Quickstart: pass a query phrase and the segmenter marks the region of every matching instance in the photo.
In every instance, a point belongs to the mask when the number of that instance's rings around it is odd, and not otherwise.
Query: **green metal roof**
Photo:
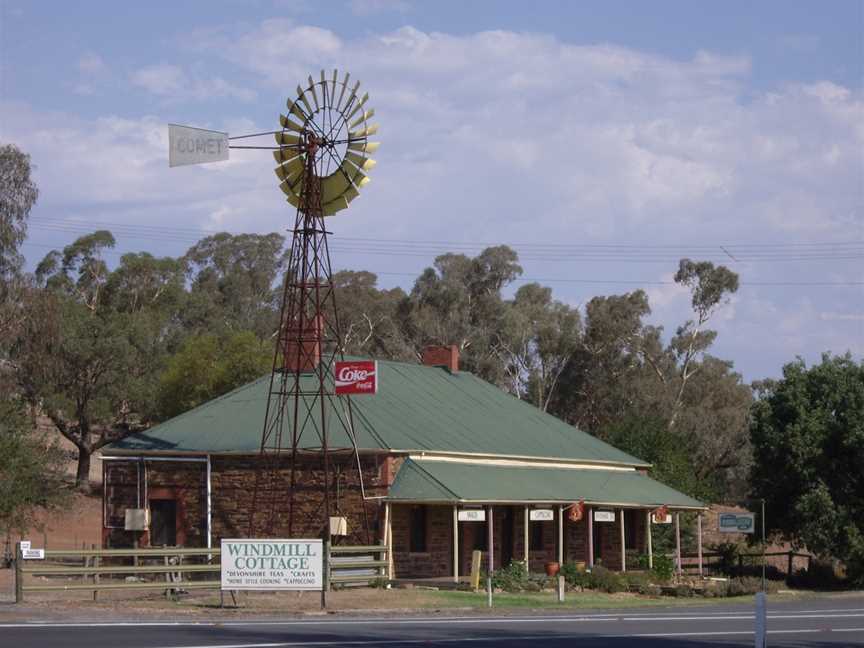
[[[587,504],[610,505],[635,505],[649,507],[669,506],[675,508],[704,508],[703,504],[637,471],[489,465],[489,464],[408,459],[403,463],[390,490],[388,499],[392,501],[459,502],[485,503],[504,502],[547,503],[570,503],[583,499]]]
[[[399,450],[547,458],[648,466],[645,462],[625,453],[507,393],[467,372],[450,373],[444,368],[380,360],[378,393],[373,396],[359,396],[351,398],[354,426],[360,450]],[[259,379],[141,433],[134,434],[109,446],[106,451],[184,453],[258,453],[265,414],[269,375]],[[340,426],[330,424],[330,447],[351,447],[350,441]],[[300,446],[316,447],[320,444],[315,433],[307,428]],[[320,419],[320,408],[307,401],[312,411],[309,423],[316,429]],[[328,405],[328,421],[342,414]]]

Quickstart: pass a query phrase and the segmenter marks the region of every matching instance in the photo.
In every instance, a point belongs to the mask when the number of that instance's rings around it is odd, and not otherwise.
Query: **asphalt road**
[[[0,648],[54,647],[123,648],[276,648],[332,646],[383,647],[420,646],[467,647],[489,646],[547,648],[569,647],[702,648],[713,646],[754,646],[752,609],[736,605],[654,610],[593,611],[583,614],[532,616],[492,616],[397,618],[354,617],[272,621],[187,621],[19,623],[0,623]],[[772,606],[769,598],[769,647],[806,646],[819,647],[864,646],[864,598],[806,601]]]

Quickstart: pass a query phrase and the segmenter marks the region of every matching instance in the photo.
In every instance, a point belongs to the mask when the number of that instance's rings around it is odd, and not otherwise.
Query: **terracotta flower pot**
[[[547,576],[552,577],[556,576],[560,570],[560,566],[558,562],[554,561],[549,562],[545,563],[545,572]]]

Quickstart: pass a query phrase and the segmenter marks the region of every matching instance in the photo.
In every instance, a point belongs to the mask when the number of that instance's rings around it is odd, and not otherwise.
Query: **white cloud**
[[[410,11],[411,7],[409,3],[404,0],[350,0],[348,4],[353,14],[360,16],[364,16],[378,13],[391,12],[405,13]]]
[[[97,74],[106,70],[106,65],[102,57],[92,52],[88,52],[81,56],[78,62],[78,67],[80,71],[86,74]]]
[[[190,78],[183,69],[178,66],[169,64],[159,64],[142,68],[132,73],[130,80],[133,85],[140,87],[153,94],[168,99],[176,100],[189,99],[201,101],[221,97],[230,97],[246,102],[253,101],[256,97],[256,93],[249,89],[237,86],[218,76],[210,76],[206,78]]]
[[[131,76],[132,83],[167,101],[204,101],[217,95],[279,108],[296,84],[321,68],[349,70],[369,91],[381,125],[379,164],[364,195],[332,223],[336,236],[442,241],[601,243],[632,244],[632,258],[576,257],[565,263],[537,255],[523,263],[528,277],[669,280],[680,256],[710,258],[741,273],[742,282],[807,281],[831,271],[833,281],[860,279],[855,262],[731,262],[718,248],[723,245],[825,241],[862,239],[861,187],[864,128],[862,92],[830,82],[790,84],[761,93],[750,87],[752,60],[702,51],[678,60],[609,43],[589,45],[565,43],[546,35],[493,31],[458,36],[406,28],[348,39],[329,30],[282,18],[188,34],[198,64],[190,67],[162,63],[145,66]],[[166,222],[262,232],[284,227],[288,216],[267,158],[239,151],[228,165],[167,170],[163,125],[171,115],[134,119],[77,120],[70,115],[34,116],[30,124],[24,106],[5,128],[34,154],[47,203],[113,204],[131,220],[169,212]],[[820,314],[859,312],[860,290],[812,290],[812,304],[800,301],[801,289],[744,286],[713,324],[721,332],[715,353],[735,359],[752,378],[800,352],[861,348],[859,320],[823,318]],[[672,328],[688,316],[689,298],[677,285],[648,289],[656,320]],[[337,264],[387,271],[413,271],[432,258],[345,255]],[[558,298],[577,304],[606,288],[553,284]],[[276,126],[235,120],[210,126],[248,133]],[[681,251],[686,242],[699,249]]]

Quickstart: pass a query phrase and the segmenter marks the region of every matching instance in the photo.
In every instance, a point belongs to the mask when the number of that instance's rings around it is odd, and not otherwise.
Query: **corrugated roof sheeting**
[[[527,467],[409,459],[403,464],[389,493],[390,501],[481,502],[575,502],[581,499],[590,503],[657,507],[662,505],[681,508],[703,508],[703,504],[637,471]]]
[[[361,450],[417,450],[443,452],[506,455],[647,465],[641,461],[547,414],[467,372],[449,373],[446,369],[379,360],[379,386],[377,395],[353,397],[351,402],[357,443]],[[259,450],[269,384],[266,376],[166,422],[113,444],[110,449],[126,451],[198,452],[202,453],[243,452],[255,453]],[[335,418],[344,414],[328,406],[330,446],[351,447],[350,441]],[[307,427],[300,446],[316,447],[320,444],[315,430]],[[320,420],[320,406],[307,397],[307,405],[312,409],[309,419],[314,429]]]

